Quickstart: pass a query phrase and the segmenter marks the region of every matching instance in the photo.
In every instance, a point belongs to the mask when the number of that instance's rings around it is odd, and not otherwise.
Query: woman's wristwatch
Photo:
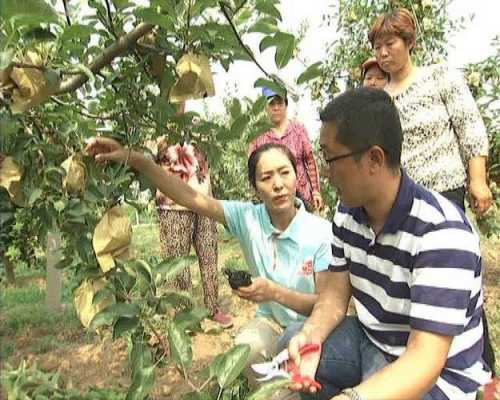
[[[351,400],[364,400],[361,396],[355,389],[351,388],[348,388],[341,391],[341,394],[345,396]]]

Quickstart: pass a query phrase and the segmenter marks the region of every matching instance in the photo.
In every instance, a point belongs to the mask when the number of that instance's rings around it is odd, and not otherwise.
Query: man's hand
[[[314,193],[313,194],[313,205],[316,210],[322,210],[324,206],[324,203],[320,193],[316,192]]]
[[[101,137],[95,137],[90,140],[85,149],[85,152],[91,156],[93,156],[98,163],[103,163],[107,161],[112,161],[124,163],[127,162],[130,156],[130,151],[122,146],[122,145],[113,139],[109,138]]]
[[[244,299],[258,303],[270,301],[273,301],[276,290],[277,285],[273,282],[265,278],[257,277],[252,279],[252,284],[248,286],[243,286],[234,291],[237,295]]]
[[[469,186],[470,202],[471,206],[476,214],[480,216],[486,212],[492,204],[492,199],[493,199],[491,191],[488,186],[486,182],[482,180],[472,180]]]
[[[291,339],[289,343],[288,348],[291,360],[293,360],[298,367],[300,375],[303,377],[308,377],[313,381],[315,378],[316,372],[320,362],[321,352],[310,353],[302,357],[300,356],[299,349],[309,344],[316,344],[321,342],[314,337],[314,333],[304,329]],[[289,386],[289,389],[295,391],[300,391],[309,392],[314,394],[317,390],[316,387],[310,385],[310,382],[306,380],[302,383],[294,383]]]

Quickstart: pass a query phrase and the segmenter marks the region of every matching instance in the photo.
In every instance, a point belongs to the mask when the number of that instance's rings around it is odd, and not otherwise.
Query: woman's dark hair
[[[297,174],[297,169],[295,156],[293,154],[287,146],[280,144],[271,143],[267,143],[258,147],[250,154],[247,165],[248,167],[248,178],[250,182],[254,189],[256,189],[256,168],[262,154],[270,150],[275,149],[282,152],[288,158],[291,163],[294,170],[295,174]]]
[[[393,169],[399,169],[403,136],[398,110],[391,98],[384,90],[363,87],[344,92],[329,103],[320,113],[320,120],[324,123],[334,123],[336,130],[336,140],[353,151],[359,151],[377,145],[384,150],[388,166]]]

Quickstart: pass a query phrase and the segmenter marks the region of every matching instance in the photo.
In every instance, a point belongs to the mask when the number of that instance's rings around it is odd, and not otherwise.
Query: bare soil
[[[44,354],[29,353],[28,346],[34,339],[42,337],[47,332],[34,330],[17,338],[15,345],[16,351],[8,361],[15,366],[21,359],[27,359],[38,364],[44,371],[59,371],[61,378],[66,382],[83,391],[92,386],[105,388],[111,385],[126,388],[129,384],[129,372],[127,368],[127,343],[123,339],[113,342],[107,337],[94,343],[82,343],[84,335],[80,332],[60,332],[59,340],[72,343]],[[208,365],[214,357],[232,347],[234,337],[241,327],[253,317],[256,306],[233,295],[228,285],[224,283],[220,287],[220,296],[225,309],[233,315],[235,325],[231,328],[210,333],[197,333],[193,338],[194,366],[191,371],[190,379],[196,380],[195,374]],[[492,335],[497,359],[500,352],[500,340],[498,336],[500,320],[500,271],[499,258],[500,240],[487,240],[483,247],[483,254],[486,309],[490,319],[490,329],[496,337]],[[179,399],[182,394],[191,390],[175,366],[171,365],[157,371],[155,387],[153,393],[153,399]],[[208,323],[207,329],[217,327]],[[41,286],[45,283],[40,281]]]

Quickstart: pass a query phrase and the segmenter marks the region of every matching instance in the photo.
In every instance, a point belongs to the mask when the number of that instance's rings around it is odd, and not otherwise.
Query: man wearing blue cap
[[[273,127],[272,129],[253,140],[249,148],[249,155],[258,147],[267,143],[273,143],[282,144],[288,147],[295,156],[297,164],[297,194],[303,201],[317,209],[323,208],[323,203],[320,192],[319,176],[317,165],[315,161],[311,143],[306,129],[304,125],[297,121],[292,121],[287,118],[287,112],[288,100],[286,94],[283,96],[275,92],[271,89],[263,86],[262,93],[268,100],[266,110]]]

